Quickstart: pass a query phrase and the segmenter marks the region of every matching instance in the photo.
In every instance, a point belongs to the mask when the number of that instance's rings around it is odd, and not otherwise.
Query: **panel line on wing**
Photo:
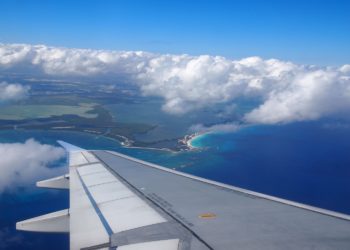
[[[95,246],[109,241],[110,236],[107,231],[100,218],[92,203],[90,198],[86,192],[84,188],[83,183],[80,178],[76,167],[70,167],[70,177],[71,175],[70,184],[70,249],[79,249],[83,247]]]
[[[230,185],[218,182],[200,177],[185,173],[174,170],[167,168],[148,162],[141,160],[125,155],[112,151],[103,151],[108,153],[122,158],[128,160],[138,163],[146,167],[160,170],[166,172],[170,173],[197,181],[218,187],[224,188],[229,191],[233,191],[250,196],[250,198],[257,198],[266,200],[291,206],[317,213],[329,216],[347,221],[350,221],[350,215],[332,211],[325,209],[312,206],[297,202],[284,199],[269,195],[264,194]],[[95,156],[102,162],[101,158],[96,155]]]
[[[87,187],[83,181],[81,177],[79,172],[77,172],[78,174],[79,179],[81,182],[84,190],[92,205],[94,209],[101,221],[108,234],[111,235],[113,234],[113,232],[107,221],[100,210],[97,204],[93,198]]]
[[[105,171],[103,170],[99,170],[101,171],[92,172],[84,174],[81,174],[81,176],[85,176],[97,174],[102,173]]]
[[[94,187],[108,184],[112,183],[116,183],[119,181],[115,180],[113,181],[109,181],[103,182],[96,184],[88,185],[89,189],[90,188]]]
[[[146,195],[137,188],[123,177],[116,172],[111,169],[108,164],[105,163],[98,155],[94,154],[95,156],[100,162],[102,164],[115,176],[117,176],[119,180],[128,186],[138,194],[137,196],[143,200],[147,201],[153,205],[152,208],[159,212],[159,210],[160,212],[178,223],[187,230],[200,242],[209,249],[211,250],[215,249],[209,245],[209,244],[190,228],[166,209],[164,208],[159,204],[151,198]]]
[[[110,247],[110,243],[108,242],[109,243],[105,243],[93,246],[81,248],[80,250],[98,250],[106,248],[111,249]]]
[[[101,167],[97,166],[90,167],[88,166],[76,168],[78,174],[81,182],[83,183],[84,190],[88,196],[101,221],[104,225],[109,234],[153,224],[161,223],[166,221],[166,219],[123,183],[102,164],[98,164],[105,170],[94,174],[83,175],[86,173]]]
[[[99,205],[103,205],[103,204],[119,200],[128,199],[135,197],[134,195],[130,195],[132,196],[127,196],[119,198],[116,198],[111,200],[103,201],[98,203]]]

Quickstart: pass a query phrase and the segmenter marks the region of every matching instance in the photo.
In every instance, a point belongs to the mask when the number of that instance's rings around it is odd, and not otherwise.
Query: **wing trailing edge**
[[[65,210],[62,210],[47,214],[26,220],[22,221],[16,223],[16,228],[17,230],[26,231],[41,232],[60,233],[68,233],[69,231],[69,210],[67,209],[63,209]]]
[[[69,189],[69,175],[67,174],[65,175],[64,175],[56,177],[41,181],[39,181],[36,183],[37,187],[45,188],[58,189]]]

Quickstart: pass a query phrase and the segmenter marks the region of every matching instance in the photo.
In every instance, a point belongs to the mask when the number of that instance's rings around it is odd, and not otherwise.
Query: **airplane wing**
[[[88,151],[63,142],[58,142],[68,151],[69,167],[69,174],[36,183],[41,187],[69,189],[70,195],[70,208],[16,223],[17,229],[22,230],[45,232],[66,232],[70,234],[70,249],[160,250],[215,249],[260,249],[329,249],[346,250],[350,249],[350,216],[258,193],[172,170],[111,151]]]

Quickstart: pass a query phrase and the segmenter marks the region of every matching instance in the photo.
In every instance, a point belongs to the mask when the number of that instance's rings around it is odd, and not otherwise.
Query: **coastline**
[[[179,140],[179,143],[181,143],[187,147],[187,150],[200,150],[201,148],[202,147],[195,146],[192,144],[194,140],[196,140],[201,137],[202,137],[209,133],[207,132],[196,132],[196,133],[188,135],[184,135],[186,136],[184,138]]]
[[[53,116],[49,118],[36,119],[19,121],[5,120],[0,119],[0,130],[34,130],[53,131],[78,132],[105,138],[117,141],[122,147],[129,148],[165,151],[175,153],[194,150],[199,148],[191,146],[191,140],[201,134],[197,133],[188,135],[179,135],[180,137],[146,143],[142,141],[138,141],[133,138],[133,133],[141,133],[146,132],[153,128],[145,126],[140,128],[139,126],[129,125],[135,127],[127,127],[123,124],[119,125],[113,121],[113,115],[101,106],[95,106],[94,110],[97,114],[97,118],[88,119],[74,115],[57,116]]]
[[[137,146],[136,146],[134,141],[123,135],[109,133],[111,132],[107,130],[106,132],[102,133],[101,131],[90,129],[81,129],[83,130],[78,129],[74,126],[72,126],[52,127],[51,129],[35,129],[19,128],[15,126],[13,128],[5,129],[0,129],[0,131],[7,131],[5,130],[14,131],[25,131],[29,132],[31,131],[35,131],[60,132],[58,131],[67,132],[80,133],[84,134],[91,135],[98,137],[103,137],[110,140],[114,141],[120,144],[120,146],[124,148],[137,149],[151,150],[164,151],[174,153],[176,153],[187,150],[189,149],[165,148],[149,147]]]
[[[107,133],[106,133],[98,135],[113,140],[118,141],[122,147],[126,148],[137,149],[151,150],[164,151],[172,153],[178,153],[184,151],[200,150],[200,147],[196,147],[191,144],[191,141],[198,138],[199,137],[204,135],[207,133],[196,133],[188,135],[186,135],[181,139],[178,140],[179,146],[178,148],[164,148],[150,147],[136,146],[134,145],[134,141],[122,135],[113,134],[113,136],[108,136],[109,134]],[[88,133],[90,132],[85,130],[84,132]]]
[[[197,132],[192,134],[186,135],[184,137],[177,139],[177,144],[173,147],[156,147],[151,145],[145,146],[138,145],[138,143],[124,135],[117,134],[112,132],[110,128],[105,129],[105,131],[98,128],[80,128],[74,125],[68,126],[56,126],[50,127],[46,129],[41,129],[40,127],[34,128],[29,129],[23,126],[11,125],[13,126],[3,126],[0,130],[23,130],[28,131],[32,130],[55,131],[73,132],[84,133],[97,136],[98,137],[104,137],[118,142],[122,147],[126,148],[130,148],[152,150],[165,151],[175,153],[181,152],[199,150],[203,147],[193,145],[193,141],[209,133],[207,132]]]

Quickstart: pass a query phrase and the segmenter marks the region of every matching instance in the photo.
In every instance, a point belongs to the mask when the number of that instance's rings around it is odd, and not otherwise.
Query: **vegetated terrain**
[[[141,96],[133,89],[129,89],[129,85],[117,85],[119,86],[100,84],[70,83],[69,81],[29,80],[16,79],[16,82],[31,86],[30,94],[27,99],[14,103],[3,105],[0,111],[0,129],[51,130],[76,131],[94,134],[98,136],[104,136],[121,141],[125,146],[159,147],[164,146],[157,141],[145,142],[136,140],[136,135],[145,134],[156,127],[157,125],[144,122],[123,122],[123,118],[110,113],[110,110],[105,108],[106,105],[136,103],[141,101],[145,98]],[[171,140],[171,147],[177,147],[177,138]]]

